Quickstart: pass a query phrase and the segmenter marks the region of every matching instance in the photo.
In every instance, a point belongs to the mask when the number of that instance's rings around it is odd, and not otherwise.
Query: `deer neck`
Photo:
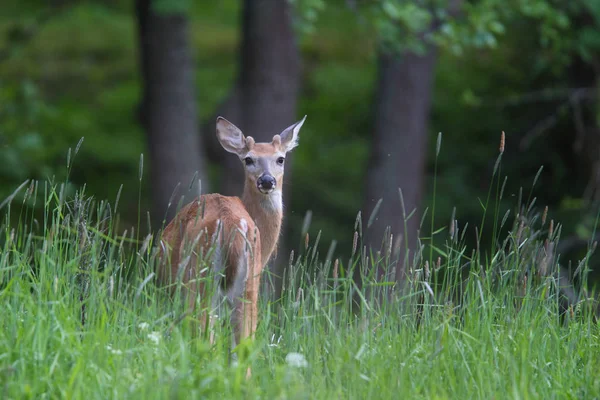
[[[281,191],[275,191],[270,194],[266,195],[259,193],[253,188],[245,186],[242,201],[248,212],[254,221],[260,233],[262,261],[263,266],[267,263],[276,249],[280,234],[283,214],[282,197]]]

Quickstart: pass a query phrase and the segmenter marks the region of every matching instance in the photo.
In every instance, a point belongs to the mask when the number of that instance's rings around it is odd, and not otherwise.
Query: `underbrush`
[[[265,292],[260,301],[260,321],[255,340],[243,342],[231,354],[229,325],[216,326],[216,341],[212,346],[205,335],[195,335],[191,328],[195,316],[185,312],[184,302],[156,287],[154,271],[158,242],[154,236],[139,237],[140,226],[121,231],[118,221],[118,200],[97,202],[81,188],[74,197],[66,195],[66,183],[25,182],[2,205],[5,211],[0,242],[0,388],[3,398],[324,398],[598,398],[600,394],[600,343],[594,296],[587,291],[588,259],[596,245],[590,243],[588,255],[576,265],[575,274],[565,274],[563,263],[555,250],[562,228],[521,191],[512,210],[498,209],[504,188],[499,177],[501,153],[493,173],[489,199],[482,202],[484,216],[494,215],[493,227],[464,227],[453,214],[447,226],[422,236],[418,251],[409,253],[397,239],[387,236],[379,250],[369,251],[362,244],[362,234],[374,216],[357,216],[352,254],[337,258],[333,244],[325,258],[317,254],[319,235],[311,241],[304,226],[305,244],[290,260],[282,299],[274,300]],[[476,234],[480,240],[482,231],[493,236],[493,249],[467,248],[464,236]],[[446,235],[444,247],[432,245],[431,238]],[[399,205],[399,212],[405,219],[418,217]],[[37,202],[43,202],[43,216],[33,215]],[[582,283],[574,287],[568,279],[573,275]],[[246,367],[252,367],[252,378],[245,380]],[[406,260],[406,269],[399,269],[397,260]],[[392,276],[404,276],[401,286]],[[352,277],[360,275],[360,288]]]

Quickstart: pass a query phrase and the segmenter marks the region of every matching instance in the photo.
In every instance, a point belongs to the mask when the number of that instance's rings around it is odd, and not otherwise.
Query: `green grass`
[[[153,272],[157,242],[151,237],[136,239],[136,231],[119,226],[117,202],[96,202],[81,189],[75,196],[66,196],[61,183],[37,182],[20,188],[20,195],[4,203],[0,260],[0,390],[4,399],[39,398],[186,398],[383,398],[506,398],[525,399],[599,398],[600,330],[591,304],[584,295],[574,306],[565,308],[554,273],[561,259],[551,250],[560,237],[560,225],[549,222],[528,204],[516,204],[519,216],[497,220],[497,233],[508,227],[491,254],[487,250],[466,248],[464,236],[474,229],[457,225],[436,236],[446,235],[445,246],[432,249],[431,257],[440,261],[429,264],[429,248],[413,259],[404,290],[373,279],[375,268],[387,268],[398,254],[394,248],[369,257],[359,250],[339,259],[324,259],[316,252],[319,236],[302,248],[291,265],[283,298],[275,303],[262,296],[259,328],[254,342],[244,342],[234,350],[238,360],[232,363],[228,345],[230,334],[227,324],[216,328],[216,344],[210,345],[205,335],[193,335],[190,326],[194,316],[186,314],[178,297],[171,298],[155,285]],[[360,291],[348,278],[356,267],[360,269],[366,286]],[[37,220],[30,211],[43,201],[44,216]],[[584,258],[579,272],[584,278],[588,269]],[[252,378],[245,380],[246,367],[252,367]],[[29,206],[19,208],[18,199]]]

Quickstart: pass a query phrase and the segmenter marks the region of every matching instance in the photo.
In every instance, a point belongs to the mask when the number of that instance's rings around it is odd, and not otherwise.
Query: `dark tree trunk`
[[[194,80],[194,66],[188,36],[188,22],[186,16],[181,14],[158,14],[152,8],[151,0],[136,0],[136,7],[140,48],[140,65],[143,84],[143,94],[140,111],[141,122],[147,134],[149,152],[153,203],[152,215],[155,224],[162,224],[164,216],[171,220],[182,195],[184,203],[190,201],[198,192],[197,180],[189,193],[188,189],[191,181],[195,174],[202,180],[202,185],[205,189],[207,185],[204,172],[202,144],[200,140]],[[180,184],[172,203],[168,209],[169,202],[178,183]]]
[[[406,269],[410,264],[418,248],[419,226],[422,212],[421,205],[426,169],[426,152],[428,140],[428,124],[437,55],[437,49],[433,46],[428,46],[424,55],[407,52],[397,55],[380,51],[378,61],[378,80],[373,141],[373,145],[365,185],[366,192],[363,209],[365,225],[381,198],[382,202],[371,227],[364,231],[364,242],[374,255],[380,248],[384,255],[386,250],[381,245],[389,246],[389,233],[393,235],[394,247],[400,239],[397,258],[391,260],[390,270],[381,267],[377,272],[378,279],[396,280],[401,290],[406,277]],[[447,11],[450,16],[458,16],[464,0],[450,0]],[[399,191],[402,190],[404,207],[407,217],[416,209],[405,225]],[[439,22],[434,19],[430,31],[438,28]],[[359,270],[355,277],[359,285],[362,284]],[[391,274],[395,267],[395,277]]]
[[[239,74],[234,88],[229,98],[220,108],[218,113],[233,122],[242,129],[245,135],[254,137],[258,141],[267,141],[297,120],[296,109],[300,77],[300,57],[292,26],[291,9],[287,1],[277,0],[245,0],[243,5],[242,20],[242,33],[239,66]],[[205,144],[211,149],[212,159],[219,162],[223,167],[223,173],[219,183],[219,191],[226,195],[241,195],[243,187],[243,168],[238,159],[227,154],[219,147],[214,138],[207,138]],[[289,257],[284,233],[276,259],[271,261],[274,285],[274,295],[278,298],[281,288],[281,282],[275,277],[282,276]],[[283,201],[289,210],[290,201],[290,189],[285,183],[289,181],[292,174],[293,157],[291,152],[286,158],[286,171],[283,194]],[[209,123],[214,132],[214,118]],[[265,279],[266,287],[269,283],[269,279]],[[284,232],[286,226],[284,217]]]
[[[287,1],[273,0],[245,0],[243,5],[242,20],[242,32],[238,79],[231,95],[219,111],[225,117],[240,126],[246,136],[252,136],[258,141],[270,141],[273,135],[277,134],[296,121],[296,103],[299,85],[299,55],[291,21],[291,10]],[[242,166],[234,157],[225,157],[223,160],[227,173],[222,176],[220,192],[229,195],[240,195],[243,189]]]
[[[407,221],[407,231],[404,230],[404,221],[398,188],[402,189],[406,215],[419,206],[421,201],[425,174],[426,151],[428,132],[428,121],[431,104],[431,96],[436,58],[436,51],[431,48],[425,56],[408,53],[396,56],[381,52],[379,59],[378,82],[372,151],[366,179],[366,196],[363,210],[365,223],[381,198],[382,203],[371,226],[364,231],[365,244],[375,252],[381,248],[386,228],[389,227],[395,240],[402,237],[402,249],[407,242],[410,250],[409,257],[416,250],[420,213],[416,213]],[[389,279],[403,280],[403,262],[396,266],[396,276],[386,276]],[[401,252],[400,260],[404,260],[405,253]]]

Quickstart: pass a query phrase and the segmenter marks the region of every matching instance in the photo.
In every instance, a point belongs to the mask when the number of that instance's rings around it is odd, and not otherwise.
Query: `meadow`
[[[137,226],[121,226],[118,200],[97,200],[80,187],[74,195],[68,195],[68,175],[76,166],[79,147],[69,152],[67,181],[26,181],[3,201],[0,246],[0,389],[2,399],[83,398],[87,399],[240,398],[322,399],[339,398],[373,399],[428,398],[591,399],[600,397],[600,332],[591,293],[582,291],[574,303],[566,303],[557,271],[566,263],[554,250],[562,229],[548,211],[536,208],[533,189],[522,189],[511,210],[500,209],[503,190],[500,153],[490,182],[488,199],[480,200],[483,221],[493,215],[493,228],[465,226],[452,215],[435,215],[436,220],[448,219],[449,223],[435,231],[422,226],[421,250],[409,256],[408,280],[402,286],[376,278],[376,270],[386,272],[401,250],[385,240],[380,252],[367,252],[360,240],[372,217],[357,215],[351,253],[335,258],[334,243],[325,256],[317,251],[320,235],[309,237],[310,219],[306,217],[302,232],[302,244],[290,260],[283,298],[273,301],[264,293],[260,303],[260,321],[255,340],[243,342],[230,354],[231,331],[226,324],[215,327],[216,342],[211,345],[205,332],[197,335],[191,329],[195,316],[186,312],[179,297],[170,297],[155,284],[157,237],[139,237],[146,215],[139,210]],[[490,248],[466,246],[465,235],[493,234]],[[589,257],[596,245],[591,243],[587,257],[577,262],[577,274],[585,287]],[[445,237],[443,247],[427,245],[430,236]],[[406,218],[417,218],[399,202],[399,213]],[[361,278],[361,288],[351,278],[356,272]],[[246,368],[251,366],[253,376],[246,380]],[[435,213],[435,202],[426,212]],[[533,188],[536,182],[522,184]]]

